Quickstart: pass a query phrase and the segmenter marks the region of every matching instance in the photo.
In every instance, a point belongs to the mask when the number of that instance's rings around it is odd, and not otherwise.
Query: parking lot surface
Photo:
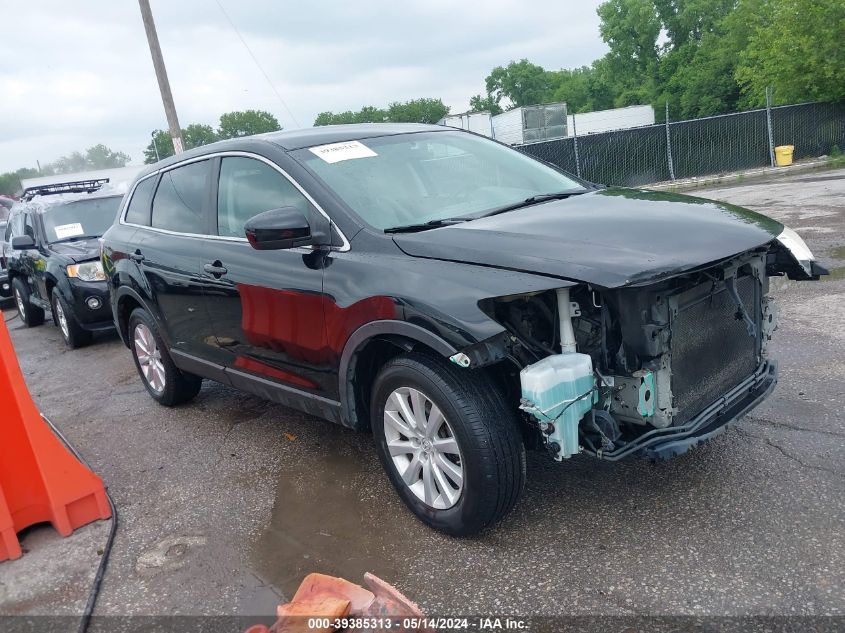
[[[529,452],[527,492],[513,513],[498,526],[476,538],[453,539],[422,526],[401,504],[380,466],[370,438],[207,381],[195,402],[170,410],[156,405],[142,388],[128,351],[115,336],[100,336],[92,347],[68,352],[53,325],[27,329],[16,319],[8,324],[31,392],[39,405],[105,480],[120,512],[120,524],[98,605],[98,614],[268,614],[291,594],[306,573],[319,570],[357,581],[369,570],[397,586],[431,614],[729,614],[845,614],[845,208],[845,170],[812,173],[692,192],[764,212],[796,229],[833,274],[823,281],[809,284],[775,279],[772,294],[779,301],[780,323],[771,351],[781,364],[781,380],[773,396],[728,432],[687,455],[661,465],[637,460],[608,464],[584,457],[554,464],[543,452]],[[0,587],[0,613],[47,613],[84,600],[97,555],[80,558],[76,580],[44,601]],[[36,528],[25,535],[31,553],[3,567],[19,575],[44,542],[61,547],[49,528]],[[105,539],[105,528],[94,526],[72,539]]]

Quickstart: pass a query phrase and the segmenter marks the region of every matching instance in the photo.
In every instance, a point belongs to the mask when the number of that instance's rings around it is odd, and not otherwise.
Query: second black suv
[[[46,312],[50,312],[67,345],[73,349],[88,344],[94,332],[113,328],[106,281],[99,255],[99,238],[113,222],[123,196],[110,190],[84,192],[98,187],[88,185],[81,188],[66,185],[60,190],[72,192],[52,195],[48,191],[40,192],[28,201],[13,208],[6,229],[8,275],[18,312],[22,321],[29,327],[43,324]]]
[[[10,210],[15,202],[11,199],[0,195],[0,300],[4,299],[11,296],[11,285],[8,278],[8,274],[6,266],[6,258],[5,254],[6,246],[6,242],[2,241],[6,231],[8,218]]]

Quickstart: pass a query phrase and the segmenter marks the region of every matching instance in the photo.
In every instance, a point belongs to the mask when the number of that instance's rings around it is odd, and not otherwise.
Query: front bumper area
[[[0,272],[0,297],[7,298],[12,296],[12,292],[11,283],[8,276],[8,273],[5,269]]]
[[[107,282],[87,282],[76,279],[70,282],[72,297],[68,298],[72,304],[74,315],[81,328],[90,331],[106,331],[114,328],[114,322],[110,302],[110,297]],[[93,308],[89,307],[88,300],[96,299],[99,303],[99,307]]]
[[[614,461],[633,455],[641,456],[655,460],[666,460],[685,453],[694,447],[719,435],[732,423],[763,401],[777,385],[778,372],[777,361],[764,361],[752,375],[692,419],[684,425],[653,430],[645,433],[635,440],[609,452],[594,452],[587,450],[583,452],[605,460]]]

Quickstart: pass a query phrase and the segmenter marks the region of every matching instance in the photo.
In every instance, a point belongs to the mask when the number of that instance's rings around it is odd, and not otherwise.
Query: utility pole
[[[168,78],[150,6],[148,0],[139,0],[139,4],[157,79],[159,86],[175,154],[180,154],[183,150],[183,144],[181,134],[181,130],[177,116]]]

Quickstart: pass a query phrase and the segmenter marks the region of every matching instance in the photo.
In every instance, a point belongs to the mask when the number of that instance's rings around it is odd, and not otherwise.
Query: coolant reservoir
[[[578,452],[578,424],[581,419],[590,409],[594,401],[594,381],[591,356],[575,352],[550,356],[521,370],[520,377],[523,403],[522,408],[537,418],[539,422],[553,424],[554,430],[548,436],[548,442],[556,442],[561,446],[556,459],[567,458]]]

